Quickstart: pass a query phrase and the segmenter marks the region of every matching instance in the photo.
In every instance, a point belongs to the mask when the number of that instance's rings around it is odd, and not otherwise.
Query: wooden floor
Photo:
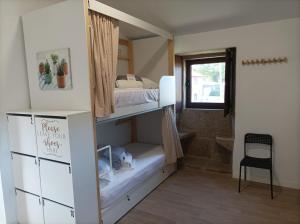
[[[228,174],[208,173],[196,169],[185,167],[169,178],[139,204],[120,220],[118,224],[145,224],[143,223],[167,224],[176,223],[191,224],[195,223],[200,224],[288,224],[300,224],[300,191],[288,189],[279,189],[277,186],[274,200],[270,200],[270,193],[268,185],[253,183],[248,182],[247,186],[243,185],[243,190],[240,195],[237,192],[237,181],[233,179]]]

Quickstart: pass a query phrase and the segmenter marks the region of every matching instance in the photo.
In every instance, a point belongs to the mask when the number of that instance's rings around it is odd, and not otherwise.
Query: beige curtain
[[[114,92],[114,88],[115,84],[118,52],[119,28],[118,21],[110,17],[92,11],[90,12],[91,30],[91,34],[92,50],[91,48],[93,74],[92,79],[94,95],[94,105],[95,115],[98,117],[109,115],[115,111]]]
[[[166,160],[168,164],[171,164],[176,162],[178,158],[179,158],[183,157],[183,153],[178,133],[176,125],[175,117],[171,107],[167,107],[163,109],[162,124],[162,135],[163,145],[164,151],[166,155]]]

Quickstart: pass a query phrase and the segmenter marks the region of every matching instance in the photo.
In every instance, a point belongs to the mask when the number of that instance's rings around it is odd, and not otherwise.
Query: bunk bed
[[[91,160],[87,161],[87,156],[74,156],[75,160],[70,162],[69,171],[78,185],[78,189],[83,189],[87,183],[81,182],[80,161],[95,168],[95,172],[85,176],[90,179],[95,174],[96,183],[89,188],[95,188],[96,192],[90,191],[94,196],[94,205],[99,207],[90,211],[86,209],[87,205],[84,195],[77,191],[72,195],[77,205],[64,204],[72,208],[72,223],[82,223],[86,220],[90,220],[90,223],[100,223],[109,224],[117,221],[176,170],[176,162],[167,162],[167,155],[162,136],[162,123],[164,112],[167,108],[174,108],[175,102],[175,78],[173,74],[174,57],[173,52],[173,38],[172,34],[153,25],[127,14],[94,0],[88,0],[78,1],[68,0],[31,13],[23,17],[25,42],[30,94],[32,109],[41,108],[46,111],[55,109],[62,110],[82,110],[91,112],[91,123],[83,122],[77,126],[70,126],[70,134],[76,127],[78,132],[77,138],[71,140],[80,142],[80,125],[84,126],[83,123],[93,131],[94,142],[89,141],[90,146],[84,150]],[[91,39],[89,17],[89,11],[97,12],[151,33],[147,38],[151,38],[154,36],[163,38],[166,43],[167,58],[165,63],[166,69],[156,74],[159,78],[154,78],[147,74],[140,74],[157,82],[157,88],[146,88],[114,89],[115,112],[101,117],[95,115],[93,105],[94,97],[92,89],[93,84],[91,76]],[[73,88],[67,90],[53,91],[45,91],[39,88],[36,77],[37,69],[36,58],[37,52],[68,47],[70,53]],[[101,177],[98,162],[101,158],[97,151],[97,145],[117,147],[122,145],[135,161],[134,169],[114,171],[111,180],[106,184]],[[128,49],[125,56],[119,55],[119,60],[127,62],[128,66],[127,74],[135,74],[134,40],[119,39],[119,44]],[[98,214],[90,214],[95,210],[99,211]],[[60,116],[55,116],[50,119],[62,118]],[[94,158],[95,164],[89,162]],[[71,153],[73,148],[69,146]],[[96,215],[99,220],[95,221]]]
[[[175,163],[169,164],[167,161],[162,139],[162,116],[164,108],[169,107],[174,107],[176,99],[175,92],[175,77],[173,76],[173,58],[170,38],[172,38],[170,34],[145,22],[135,18],[129,21],[138,21],[134,25],[143,28],[150,28],[153,37],[153,32],[167,42],[168,62],[172,66],[166,65],[167,69],[164,73],[156,74],[159,78],[153,88],[115,88],[114,92],[116,111],[108,116],[96,117],[97,137],[97,144],[101,145],[122,147],[130,154],[135,161],[135,167],[132,169],[122,168],[119,170],[112,169],[113,173],[108,180],[99,176],[99,187],[101,211],[103,223],[114,223],[118,220],[175,171],[177,167]],[[127,48],[127,54],[118,55],[118,61],[127,62],[127,71],[122,72],[135,76],[135,40],[119,39],[119,44],[123,47]],[[121,17],[125,14],[93,0],[89,3],[89,9],[102,13],[108,16],[128,18],[128,15]],[[147,78],[154,81],[154,77],[152,77],[147,74]],[[140,75],[139,79],[143,79],[143,74],[137,74]],[[101,163],[101,156],[98,155],[99,163]],[[114,133],[112,137],[110,133]]]

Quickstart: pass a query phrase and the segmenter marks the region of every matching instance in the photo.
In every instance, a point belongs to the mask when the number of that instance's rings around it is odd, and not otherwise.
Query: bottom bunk
[[[127,118],[97,123],[97,143],[99,147],[99,158],[98,162],[100,186],[99,185],[102,219],[104,224],[108,224],[116,222],[176,170],[176,163],[168,160],[171,153],[175,154],[174,149],[165,147],[173,147],[169,145],[163,147],[163,120],[166,120],[166,112],[162,110],[158,110],[146,113]]]
[[[104,224],[114,223],[118,220],[153,190],[163,181],[176,170],[175,164],[171,165],[166,165],[165,160],[165,155],[161,145],[137,143],[131,143],[123,146],[127,154],[131,155],[134,162],[134,168],[123,167],[118,170],[115,170],[107,181],[100,180],[100,192],[102,219]]]

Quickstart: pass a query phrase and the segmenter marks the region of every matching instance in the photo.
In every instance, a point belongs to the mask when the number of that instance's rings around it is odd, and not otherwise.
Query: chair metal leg
[[[246,182],[247,178],[247,166],[244,166],[244,179]]]
[[[240,193],[241,177],[241,166],[240,164],[239,177],[239,185],[238,192]]]
[[[273,199],[273,180],[272,169],[270,169],[270,180],[271,194],[271,199]]]

